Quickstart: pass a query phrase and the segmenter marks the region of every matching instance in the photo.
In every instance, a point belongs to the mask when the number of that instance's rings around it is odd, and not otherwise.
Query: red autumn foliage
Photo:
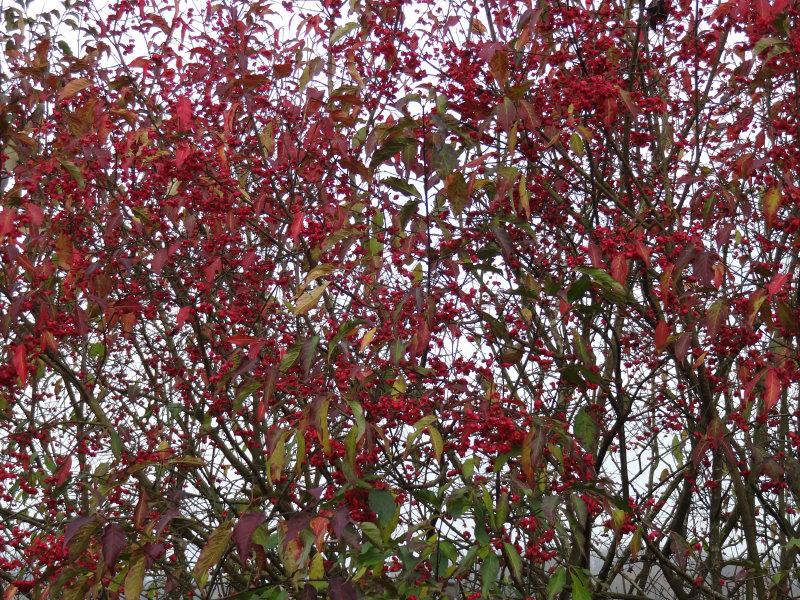
[[[69,598],[426,598],[789,598],[799,594],[800,350],[800,5],[797,0],[651,3],[364,0],[286,2],[76,1],[57,8],[4,4],[0,74],[0,254],[0,577],[4,598]]]

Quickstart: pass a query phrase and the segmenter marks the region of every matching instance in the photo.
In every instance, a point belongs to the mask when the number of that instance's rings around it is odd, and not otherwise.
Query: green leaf
[[[90,344],[89,349],[89,356],[94,359],[100,359],[104,357],[106,352],[106,346],[101,342],[98,342]]]
[[[753,53],[756,57],[763,52],[767,48],[777,44],[781,44],[782,42],[781,38],[771,37],[766,36],[759,39],[755,44],[753,48]]]
[[[112,429],[109,433],[110,433],[110,444],[112,452],[114,456],[117,460],[121,459],[122,449],[122,444],[121,439],[117,431]]]
[[[431,426],[428,429],[428,434],[430,437],[433,445],[434,451],[435,456],[437,460],[441,460],[443,454],[444,444],[443,439],[439,431],[435,427]]]
[[[383,489],[372,489],[369,493],[368,501],[370,509],[377,514],[379,523],[384,527],[391,522],[397,508],[395,502],[394,497],[390,491]]]
[[[583,156],[585,150],[583,140],[577,132],[573,132],[571,136],[569,142],[571,149],[579,156]]]
[[[626,288],[603,269],[591,267],[578,267],[577,270],[583,274],[589,276],[593,282],[599,287],[602,294],[608,299],[614,302],[622,304],[626,302],[628,294]]]
[[[491,589],[497,580],[500,566],[498,556],[491,551],[488,556],[484,559],[480,570],[482,595],[488,598]]]
[[[547,600],[554,600],[564,589],[566,582],[566,571],[564,567],[559,567],[553,574],[548,581],[546,591],[547,595],[546,596]]]
[[[465,555],[462,559],[453,575],[456,576],[462,575],[468,571],[474,563],[477,557],[480,547],[479,545],[472,545],[469,549]]]
[[[521,579],[522,573],[522,564],[520,555],[514,546],[507,542],[504,542],[504,547],[512,573],[516,579]]]
[[[591,286],[591,280],[588,276],[584,275],[577,280],[571,285],[567,294],[567,300],[571,303],[575,302],[581,299]]]
[[[302,342],[296,342],[288,349],[281,362],[279,366],[279,370],[283,372],[291,368],[297,360],[301,352],[302,348]]]
[[[421,196],[418,190],[411,184],[396,177],[387,177],[382,180],[382,183],[394,190],[399,192],[405,195],[419,199],[421,199]]]
[[[574,425],[574,433],[585,449],[590,451],[594,451],[598,440],[598,429],[596,424],[584,406],[576,415]]]
[[[395,137],[384,142],[373,154],[370,164],[370,168],[373,169],[382,163],[388,160],[398,153],[402,151],[408,146],[417,142],[411,138]]]
[[[65,169],[71,175],[78,185],[79,189],[83,189],[85,186],[85,180],[83,175],[81,171],[78,166],[71,162],[66,160],[60,160],[61,164]]]
[[[341,340],[348,336],[362,321],[358,319],[354,320],[349,320],[342,324],[328,344],[328,358],[329,360]]]
[[[574,569],[570,569],[572,593],[572,600],[591,600],[591,592],[589,588],[589,584],[585,574],[582,570]]]

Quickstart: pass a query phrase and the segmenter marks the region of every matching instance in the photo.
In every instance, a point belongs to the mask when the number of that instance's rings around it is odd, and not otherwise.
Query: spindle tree
[[[799,594],[800,382],[800,6],[796,0],[615,0],[285,1],[248,0],[28,3],[10,0],[2,5],[0,228],[0,572],[5,600],[60,598],[416,599],[455,598],[780,599]]]

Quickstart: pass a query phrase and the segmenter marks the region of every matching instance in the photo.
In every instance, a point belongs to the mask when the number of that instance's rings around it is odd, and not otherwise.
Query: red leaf
[[[689,348],[691,340],[691,333],[688,331],[684,331],[680,336],[675,344],[675,355],[679,362],[683,362],[686,358]]]
[[[290,238],[293,242],[297,242],[298,239],[303,227],[303,222],[306,215],[301,211],[299,211],[294,213],[293,219],[290,228],[289,232]]]
[[[266,411],[266,402],[262,397],[258,402],[256,409],[256,416],[255,414],[256,423],[261,423],[265,417]]]
[[[28,211],[31,224],[37,227],[41,225],[44,221],[44,217],[43,212],[40,207],[32,203],[26,203],[25,206]]]
[[[627,260],[624,254],[620,253],[613,257],[611,265],[611,274],[614,279],[624,286],[627,285],[627,278],[629,269]]]
[[[11,233],[14,228],[14,221],[16,210],[13,208],[1,211],[0,214],[0,239]]]
[[[26,383],[27,376],[26,350],[24,344],[20,344],[15,347],[13,358],[13,365],[20,382],[20,385],[24,387]]]
[[[778,273],[773,276],[771,280],[767,286],[767,291],[770,296],[777,295],[782,289],[791,276],[788,274],[782,274]]]
[[[133,518],[134,524],[137,528],[141,528],[143,525],[148,512],[148,500],[146,491],[144,489],[140,489],[139,499],[135,508]]]
[[[127,545],[127,540],[125,532],[119,524],[115,523],[109,523],[106,527],[101,538],[101,546],[106,567],[110,568],[114,566],[119,555]]]
[[[205,281],[209,284],[213,282],[217,274],[221,269],[221,258],[217,257],[213,262],[204,269],[204,275]]]
[[[156,252],[151,262],[151,269],[156,275],[160,275],[161,272],[169,256],[169,250],[166,248],[162,248]]]
[[[187,144],[183,144],[176,150],[175,157],[175,164],[176,168],[180,168],[188,157],[191,155],[192,151],[191,147]]]
[[[185,324],[191,314],[192,308],[194,307],[188,306],[184,306],[179,309],[177,316],[176,324],[176,328],[179,329]]]
[[[252,336],[240,335],[235,335],[231,336],[227,339],[228,343],[229,343],[235,346],[243,346],[252,344],[258,340],[258,338]]]
[[[164,544],[156,542],[149,542],[143,546],[143,551],[146,557],[146,567],[149,568],[154,562],[158,560],[164,555],[166,548]]]
[[[177,120],[179,131],[186,131],[191,130],[193,117],[192,112],[192,106],[190,100],[185,96],[181,96],[176,103],[175,112],[175,116]]]
[[[764,383],[763,401],[764,405],[763,410],[764,414],[771,412],[773,408],[777,405],[779,399],[782,391],[781,383],[778,375],[776,369],[770,369],[766,375]]]
[[[238,551],[240,562],[244,565],[249,557],[253,534],[258,526],[266,520],[266,515],[261,512],[256,513],[247,513],[242,515],[237,522],[233,529],[232,536]]]
[[[72,459],[71,455],[68,455],[59,467],[55,475],[55,487],[57,488],[64,484],[71,474]]]
[[[670,332],[669,325],[665,321],[661,320],[658,323],[655,329],[655,333],[654,337],[656,350],[660,352],[666,346]]]

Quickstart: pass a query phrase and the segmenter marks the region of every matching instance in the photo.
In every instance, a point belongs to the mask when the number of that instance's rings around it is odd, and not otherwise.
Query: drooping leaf
[[[764,194],[762,200],[762,210],[767,228],[771,228],[778,211],[781,201],[781,191],[776,187],[770,187]]]
[[[782,391],[782,385],[777,370],[773,368],[768,370],[764,380],[763,407],[764,413],[770,413],[777,404],[780,398]]]
[[[467,185],[463,175],[459,171],[455,171],[446,177],[445,184],[445,194],[450,204],[453,214],[457,216],[461,214],[468,203]]]
[[[664,320],[660,320],[655,328],[654,339],[656,351],[659,352],[665,348],[668,340],[670,331],[669,326]]]

